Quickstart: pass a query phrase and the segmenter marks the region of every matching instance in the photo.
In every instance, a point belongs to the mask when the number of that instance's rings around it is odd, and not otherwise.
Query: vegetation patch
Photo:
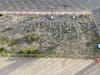
[[[18,52],[16,53],[19,54],[27,54],[25,55],[32,54],[39,54],[41,53],[37,50],[33,49],[23,50],[25,49],[21,50]]]
[[[33,43],[31,42],[38,40],[34,35],[35,34],[31,33],[26,35],[25,35],[24,39],[29,43]]]
[[[7,50],[4,48],[0,48],[0,56],[7,56],[12,54],[12,52]]]
[[[0,14],[0,17],[4,16],[2,15],[4,14]]]

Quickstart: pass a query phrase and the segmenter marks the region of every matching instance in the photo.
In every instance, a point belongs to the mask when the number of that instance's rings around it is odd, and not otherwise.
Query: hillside
[[[26,50],[32,48],[30,49],[35,49],[44,54],[64,54],[65,56],[68,55],[74,55],[78,56],[85,55],[93,55],[94,53],[94,49],[96,45],[98,40],[97,41],[98,34],[95,25],[94,20],[93,20],[91,15],[85,16],[77,16],[75,17],[70,15],[62,16],[19,16],[21,15],[17,16],[11,15],[9,16],[4,16],[0,17],[0,45],[1,49],[2,47],[8,50],[10,50],[16,53],[17,52],[21,50]]]

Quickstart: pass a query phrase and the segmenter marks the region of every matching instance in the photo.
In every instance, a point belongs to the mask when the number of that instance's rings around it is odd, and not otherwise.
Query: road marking
[[[35,10],[36,12],[37,10],[37,9],[33,3],[29,0],[28,0],[31,5],[32,5]]]
[[[78,72],[74,74],[76,75],[80,75],[80,74],[84,75],[95,67],[96,67],[96,64],[94,60],[92,63],[91,63],[87,66]]]
[[[47,10],[41,5],[39,1],[36,0],[36,2],[40,5],[38,6],[42,6],[40,7],[45,11]]]
[[[29,10],[24,1],[22,0],[20,0],[22,4],[23,4],[27,11],[28,10]]]
[[[4,10],[3,5],[2,7],[2,3],[0,3],[0,10]]]
[[[21,10],[19,6],[16,2],[17,1],[13,0],[15,3],[18,9]]]
[[[46,2],[48,1],[45,0],[44,1],[48,6],[50,9],[51,10],[50,4]]]
[[[8,7],[9,9],[10,7],[10,6],[7,0],[3,0],[7,3]]]

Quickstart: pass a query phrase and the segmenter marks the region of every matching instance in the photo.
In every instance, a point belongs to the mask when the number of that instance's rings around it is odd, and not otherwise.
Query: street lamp
[[[54,20],[55,19],[53,15],[54,9],[53,5],[51,8],[51,19]]]

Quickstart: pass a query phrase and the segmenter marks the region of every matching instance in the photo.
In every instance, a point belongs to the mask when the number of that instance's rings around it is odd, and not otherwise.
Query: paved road
[[[76,59],[72,60],[73,59],[57,58],[0,58],[0,75],[99,75],[100,69],[100,65],[95,63],[93,60]]]

